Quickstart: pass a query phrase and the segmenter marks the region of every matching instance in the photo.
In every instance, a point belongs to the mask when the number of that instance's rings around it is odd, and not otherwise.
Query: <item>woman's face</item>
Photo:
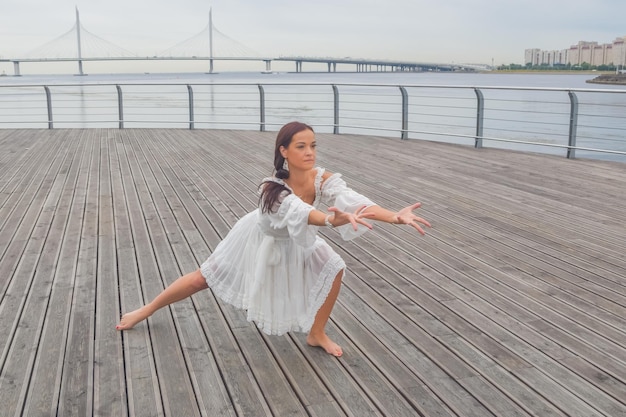
[[[308,129],[306,129],[293,135],[291,142],[287,148],[283,146],[280,147],[281,154],[288,162],[289,170],[295,169],[298,170],[309,170],[315,167],[316,157],[316,148],[315,133]]]

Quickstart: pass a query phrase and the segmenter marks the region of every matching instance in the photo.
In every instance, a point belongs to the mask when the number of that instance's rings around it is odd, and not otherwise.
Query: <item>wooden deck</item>
[[[332,229],[322,232],[346,261],[348,270],[328,331],[345,349],[339,360],[306,345],[303,333],[269,338],[247,322],[243,313],[223,304],[209,290],[161,311],[131,331],[119,333],[114,328],[121,312],[138,307],[183,273],[196,269],[241,215],[256,207],[259,180],[270,173],[274,133],[205,130],[79,129],[74,130],[0,130],[0,414],[4,416],[382,416],[626,416],[626,164],[584,160],[366,136],[318,134],[319,165],[341,173],[353,188],[392,210],[418,200],[424,203],[420,213],[434,225],[425,238],[406,227],[381,224],[360,239],[344,243]]]

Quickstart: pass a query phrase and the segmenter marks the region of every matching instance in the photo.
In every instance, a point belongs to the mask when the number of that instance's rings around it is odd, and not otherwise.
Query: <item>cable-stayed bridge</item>
[[[83,62],[114,61],[208,61],[208,72],[214,72],[214,61],[256,61],[265,63],[265,72],[271,72],[271,61],[286,61],[295,62],[295,72],[303,72],[303,63],[327,64],[328,73],[337,71],[337,65],[354,65],[356,72],[404,71],[447,71],[474,70],[469,66],[460,65],[369,59],[321,57],[287,56],[274,57],[265,56],[235,40],[217,29],[213,24],[211,10],[209,14],[209,23],[201,32],[155,55],[149,56],[141,56],[104,39],[90,32],[81,25],[78,9],[76,9],[76,22],[69,31],[18,58],[0,59],[0,62],[12,62],[14,66],[14,75],[21,76],[20,63],[29,63],[76,62],[78,66],[78,75],[84,75]]]

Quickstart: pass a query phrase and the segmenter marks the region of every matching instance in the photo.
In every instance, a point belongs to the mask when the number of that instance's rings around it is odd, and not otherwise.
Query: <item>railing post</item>
[[[50,90],[48,86],[43,86],[46,94],[47,107],[48,121],[48,127],[49,129],[53,129],[53,118],[52,107],[51,94]]]
[[[122,91],[120,86],[116,84],[116,88],[118,97],[118,115],[119,129],[123,129],[124,127],[124,121],[123,104]]]
[[[567,91],[570,99],[570,108],[569,131],[569,136],[567,154],[567,158],[571,159],[575,158],[575,153],[577,130],[578,108],[578,100],[576,95],[571,91]]]
[[[332,86],[334,101],[333,99],[334,105],[334,115],[333,126],[334,124],[333,133],[335,134],[339,134],[339,92],[337,86],[333,84]]]
[[[265,96],[264,89],[262,85],[258,84],[257,86],[258,86],[260,97],[260,131],[265,131]]]
[[[189,129],[192,130],[195,128],[194,110],[193,89],[192,89],[191,85],[187,85],[188,93],[188,99],[189,121]]]
[[[484,111],[484,97],[482,93],[478,88],[474,88],[475,93],[477,98],[477,108],[476,127],[475,144],[475,148],[482,148],[483,136]]]
[[[399,86],[402,96],[402,118],[401,135],[401,139],[408,140],[408,94],[406,90],[403,86]]]

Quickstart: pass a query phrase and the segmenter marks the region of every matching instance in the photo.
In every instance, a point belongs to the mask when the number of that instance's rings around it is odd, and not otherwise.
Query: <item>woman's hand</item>
[[[413,210],[421,207],[421,203],[416,203],[412,205],[404,208],[396,213],[397,224],[406,224],[411,226],[415,228],[420,234],[425,235],[425,232],[421,226],[422,225],[429,227],[431,227],[430,223],[424,219],[413,214]]]
[[[368,207],[364,205],[355,211],[354,213],[344,212],[340,210],[336,207],[331,207],[327,210],[334,213],[333,217],[330,220],[331,224],[336,227],[350,223],[355,231],[358,229],[358,224],[361,224],[365,226],[370,229],[372,229],[372,225],[365,221],[366,218],[374,217],[374,214],[365,212],[363,211]]]

